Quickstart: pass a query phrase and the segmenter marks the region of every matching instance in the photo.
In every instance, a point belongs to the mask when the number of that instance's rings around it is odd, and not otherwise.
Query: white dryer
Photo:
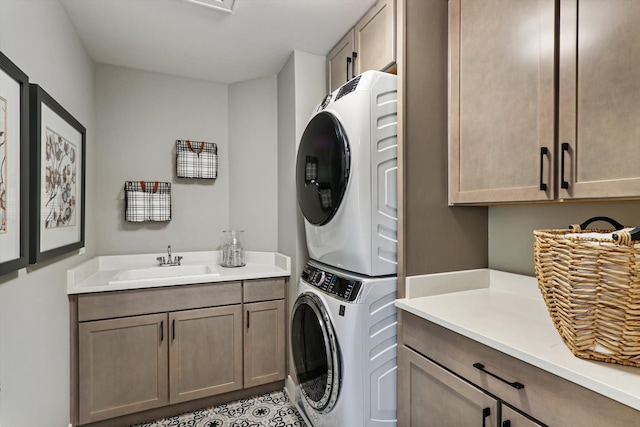
[[[397,369],[397,312],[394,303],[397,292],[397,277],[372,278],[339,270],[309,260],[301,277],[291,319],[291,346],[300,399],[295,405],[311,427],[395,427],[397,423],[396,383]]]
[[[316,110],[305,129],[298,149],[296,171],[297,201],[304,216],[307,245],[310,257],[330,266],[370,276],[393,275],[397,273],[397,76],[377,71],[367,71],[353,79],[326,97]]]

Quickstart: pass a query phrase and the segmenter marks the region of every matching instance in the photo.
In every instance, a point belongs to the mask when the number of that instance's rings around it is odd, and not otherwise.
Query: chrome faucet
[[[168,257],[165,261],[165,257],[161,256],[156,258],[159,263],[159,266],[165,267],[166,266],[177,266],[181,265],[182,256],[175,256],[172,260],[172,256],[171,247],[170,244],[167,248],[167,253]]]

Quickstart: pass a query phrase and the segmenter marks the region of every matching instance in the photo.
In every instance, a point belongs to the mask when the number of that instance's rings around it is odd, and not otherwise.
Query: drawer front
[[[635,425],[640,422],[640,412],[578,385],[458,334],[400,309],[400,317],[402,324],[400,342],[480,387],[517,409],[551,426],[595,425],[622,426]],[[525,388],[519,389],[506,383],[521,383]],[[484,372],[473,365],[479,363],[484,366]]]
[[[243,300],[245,303],[252,302],[272,300],[281,299],[285,299],[285,279],[281,278],[275,279],[261,279],[244,281],[243,292]]]
[[[236,304],[241,303],[242,293],[242,282],[223,282],[221,283],[212,283],[176,286],[159,288],[84,294],[78,295],[78,321],[84,321],[113,318],[145,314]]]

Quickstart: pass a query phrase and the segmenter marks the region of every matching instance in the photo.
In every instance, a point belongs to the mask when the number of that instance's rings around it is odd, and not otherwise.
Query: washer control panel
[[[311,265],[306,265],[301,278],[307,283],[325,292],[343,300],[351,302],[355,301],[358,295],[362,285],[361,281],[339,276],[330,272],[325,271]]]

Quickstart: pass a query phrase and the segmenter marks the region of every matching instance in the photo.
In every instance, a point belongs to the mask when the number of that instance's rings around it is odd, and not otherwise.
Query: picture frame
[[[31,83],[30,88],[31,180],[30,203],[31,207],[30,224],[30,263],[35,264],[83,247],[85,236],[86,128],[77,120],[40,86]]]
[[[0,277],[28,266],[29,248],[28,233],[29,219],[29,78],[8,58],[0,51]]]

